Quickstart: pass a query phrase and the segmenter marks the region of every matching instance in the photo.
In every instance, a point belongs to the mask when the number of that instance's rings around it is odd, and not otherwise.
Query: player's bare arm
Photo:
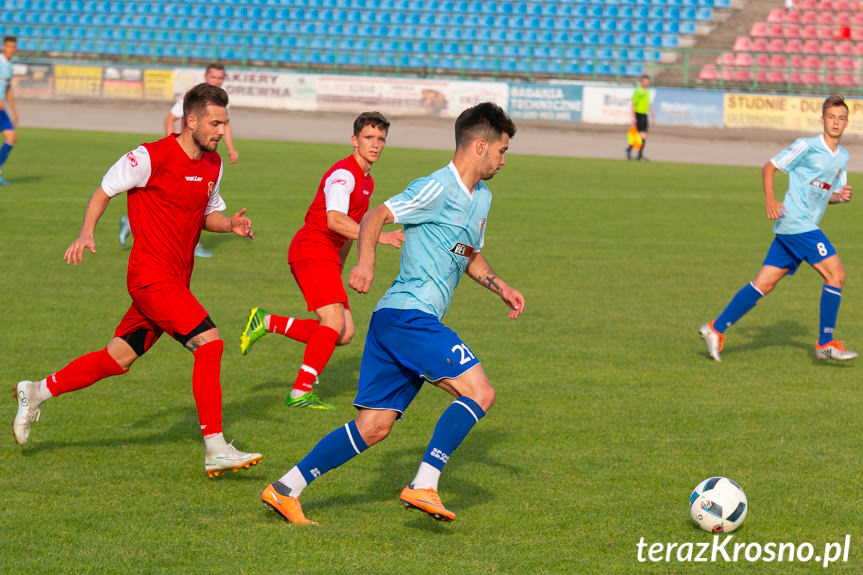
[[[68,264],[76,265],[82,262],[84,249],[88,249],[92,253],[96,253],[94,236],[95,226],[103,214],[111,198],[103,190],[101,186],[94,191],[89,200],[85,211],[84,220],[78,238],[73,241],[64,254],[64,261]]]
[[[779,219],[784,214],[785,208],[783,204],[775,199],[774,187],[775,173],[777,170],[776,166],[769,160],[763,167],[762,172],[763,185],[765,200],[766,215],[768,219],[775,220]]]
[[[233,142],[232,131],[232,127],[229,122],[225,127],[224,140],[228,151],[229,157],[229,163],[233,164],[237,162],[239,155],[234,146]]]
[[[480,252],[474,252],[471,257],[466,270],[467,275],[491,291],[499,295],[504,302],[509,306],[510,310],[508,317],[515,320],[525,309],[525,302],[523,294],[513,288],[492,270],[490,266]]]
[[[376,259],[375,248],[381,234],[382,227],[386,224],[394,222],[394,216],[385,204],[381,204],[366,213],[360,222],[358,236],[358,263],[351,272],[349,279],[349,286],[360,293],[368,293],[374,278],[374,268]]]
[[[327,227],[332,231],[350,240],[354,240],[358,238],[360,225],[344,213],[337,210],[331,210],[327,212]],[[392,231],[380,233],[377,242],[383,245],[390,245],[400,249],[404,241],[404,232],[400,229]]]
[[[836,203],[846,203],[851,201],[852,195],[852,187],[849,185],[844,185],[838,192],[834,192],[831,196],[829,201],[831,204]]]
[[[14,94],[10,85],[7,89],[6,98],[5,98],[12,116],[12,122],[14,127],[17,128],[19,123],[19,117],[15,101]]]
[[[251,222],[249,218],[245,217],[246,209],[244,208],[229,218],[219,211],[212,212],[206,215],[204,221],[204,229],[208,231],[219,233],[227,233],[232,232],[239,236],[254,239]]]
[[[166,136],[174,133],[175,123],[179,118],[170,113],[168,113],[164,120],[163,124],[165,133]]]

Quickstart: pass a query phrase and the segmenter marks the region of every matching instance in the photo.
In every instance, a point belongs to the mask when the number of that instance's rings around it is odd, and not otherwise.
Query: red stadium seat
[[[817,38],[823,40],[832,40],[834,36],[834,30],[832,26],[826,25],[820,25],[817,29]]]
[[[768,27],[766,22],[755,22],[752,26],[750,32],[750,36],[755,37],[760,37],[767,36],[768,32]]]
[[[754,61],[751,53],[745,52],[737,52],[734,61],[734,66],[739,67],[751,67]]]
[[[767,82],[773,84],[783,84],[788,82],[788,78],[784,72],[772,71],[767,74]]]
[[[775,8],[770,10],[767,18],[767,22],[779,23],[784,22],[785,18],[785,14],[783,8]]]
[[[817,10],[817,0],[800,0],[798,3],[798,8],[802,10]]]
[[[768,23],[766,28],[766,36],[771,37],[785,37],[784,28],[784,24],[778,23]]]
[[[816,38],[817,36],[817,26],[813,24],[804,25],[801,29],[801,38],[805,39]]]
[[[803,53],[811,54],[815,54],[819,53],[820,44],[817,40],[809,39],[804,41],[802,48]]]
[[[734,53],[730,52],[723,52],[715,61],[716,65],[720,65],[723,67],[730,67],[734,66],[736,57]]]
[[[786,69],[788,64],[786,56],[783,54],[774,54],[770,56],[769,67],[775,69],[782,70]]]
[[[748,36],[739,36],[735,42],[733,50],[738,51],[750,51],[752,42]]]
[[[843,57],[836,58],[836,65],[837,69],[843,72],[851,72],[855,71],[856,65],[856,60],[852,57],[845,56]]]
[[[813,24],[817,23],[817,12],[813,11],[806,11],[801,14],[800,22],[803,24]]]
[[[863,42],[859,42],[855,44],[855,48],[854,53],[857,56],[863,56]]]
[[[798,38],[787,38],[786,41],[786,51],[790,53],[798,53],[802,51],[802,41]]]
[[[773,38],[768,41],[767,51],[772,52],[785,52],[785,42],[783,38]]]
[[[818,0],[817,9],[823,11],[833,11],[834,9],[832,0]]]
[[[851,39],[854,41],[858,41],[863,40],[863,26],[855,26],[851,28]]]
[[[770,66],[770,55],[765,53],[759,53],[756,58],[757,66],[760,68],[766,68]]]
[[[834,22],[834,13],[830,11],[819,12],[818,16],[817,23],[824,25],[832,25]]]
[[[753,38],[752,43],[752,51],[766,51],[768,43],[766,38],[760,37],[756,37],[758,38]],[[816,44],[817,47],[817,41]]]
[[[823,64],[823,59],[817,56],[811,55],[805,57],[802,68],[805,70],[820,70]]]
[[[841,26],[849,26],[852,24],[853,20],[852,16],[850,12],[837,12],[834,20],[834,24]]]
[[[804,69],[804,64],[805,60],[803,56],[797,55],[792,55],[790,59],[791,66],[793,70],[800,70]]]
[[[859,11],[854,13],[852,20],[852,24],[855,25],[863,25],[863,11]]]
[[[836,50],[835,42],[831,40],[825,40],[820,43],[819,49],[819,53],[829,55],[835,54]]]
[[[836,53],[840,55],[852,55],[854,52],[854,44],[849,41],[839,41],[836,46]]]
[[[753,81],[753,77],[750,71],[745,69],[738,69],[734,70],[733,77],[733,82],[750,83]]]
[[[817,74],[813,73],[805,73],[801,75],[801,79],[803,84],[809,86],[814,86],[818,85],[822,83],[821,77]]]
[[[786,24],[784,27],[783,33],[782,35],[786,38],[799,38],[801,35],[801,27],[797,24]]]
[[[801,12],[797,10],[791,10],[785,12],[784,22],[789,23],[799,23],[801,18]]]
[[[702,67],[701,71],[699,72],[698,79],[701,81],[719,81],[719,75],[714,65],[709,64]]]
[[[835,10],[842,12],[847,12],[857,9],[853,6],[849,0],[836,0],[835,6]]]

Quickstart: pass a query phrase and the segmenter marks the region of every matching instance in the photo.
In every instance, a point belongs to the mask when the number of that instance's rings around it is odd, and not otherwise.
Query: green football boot
[[[309,392],[298,398],[293,399],[289,396],[285,399],[285,404],[290,407],[297,407],[321,410],[333,410],[336,408],[332,405],[321,401],[319,397],[313,393]]]
[[[264,336],[267,332],[264,322],[264,316],[270,314],[265,310],[256,307],[251,309],[247,324],[241,335],[240,350],[242,355],[248,354],[253,344]]]

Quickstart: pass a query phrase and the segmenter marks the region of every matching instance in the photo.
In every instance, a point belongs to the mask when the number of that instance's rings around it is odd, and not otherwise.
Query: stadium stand
[[[710,22],[718,10],[730,8],[730,0],[534,0],[530,1],[430,0],[252,0],[241,2],[94,0],[5,0],[0,17],[3,33],[18,36],[21,55],[175,62],[183,63],[215,59],[231,63],[304,69],[367,72],[372,70],[422,74],[447,72],[468,75],[557,76],[637,76],[645,72],[650,63],[658,61],[663,50],[679,47],[685,38],[697,33],[699,23]],[[487,31],[491,42],[475,40],[477,30]]]
[[[737,38],[731,51],[722,52],[714,62],[701,68],[697,79],[703,84],[732,83],[781,87],[790,89],[819,87],[858,90],[863,86],[863,70],[860,59],[863,51],[863,4],[849,0],[800,0],[796,11],[778,7],[770,10],[766,20],[753,23],[748,35]]]

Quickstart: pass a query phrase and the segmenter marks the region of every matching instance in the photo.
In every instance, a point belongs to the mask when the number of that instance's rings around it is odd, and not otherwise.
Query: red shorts
[[[304,296],[309,311],[314,311],[326,305],[337,303],[342,303],[346,309],[350,310],[347,294],[343,284],[340,265],[329,260],[321,259],[306,259],[289,263],[292,272]]]
[[[165,331],[172,336],[189,334],[204,321],[208,314],[188,288],[180,282],[168,280],[144,287],[131,290],[132,304],[115,330],[114,337],[123,337],[136,332],[144,331],[143,351],[148,350]]]

